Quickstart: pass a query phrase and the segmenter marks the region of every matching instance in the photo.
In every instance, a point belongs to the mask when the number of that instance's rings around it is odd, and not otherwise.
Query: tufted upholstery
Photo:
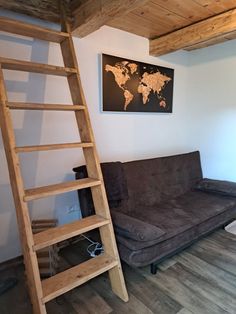
[[[141,205],[152,206],[177,196],[183,194],[192,188],[202,177],[202,173],[199,152],[185,154],[144,160],[140,160],[123,163],[124,170],[126,177],[128,188],[129,199],[127,204],[131,209]]]
[[[120,163],[105,163],[101,165],[115,230],[117,242],[121,258],[129,264],[135,266],[142,266],[159,261],[166,256],[174,253],[216,228],[225,224],[234,218],[236,213],[236,197],[209,193],[194,188],[203,182],[199,151],[186,154]],[[82,214],[84,216],[94,213],[93,204],[90,189],[85,190],[79,190],[79,195]],[[87,174],[81,172],[82,167],[78,167],[75,178],[83,178]]]

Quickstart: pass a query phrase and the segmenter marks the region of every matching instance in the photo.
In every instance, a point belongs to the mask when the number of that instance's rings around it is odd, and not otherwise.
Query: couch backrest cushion
[[[128,199],[128,189],[125,175],[122,162],[107,162],[101,164],[101,167],[103,175],[106,191],[107,196],[110,208],[118,207],[122,203],[120,202]],[[78,190],[79,199],[80,201],[80,205],[83,218],[84,217],[94,214],[94,206],[91,192],[90,187],[86,189]],[[76,179],[82,179],[88,177],[87,169],[85,165],[74,168],[73,167],[73,171],[77,174],[75,174]]]
[[[128,188],[129,199],[128,202],[128,206],[131,207],[142,205],[153,205],[172,198],[182,194],[193,188],[197,181],[202,180],[202,173],[200,159],[200,155],[198,151],[190,153],[172,156],[126,162],[122,164],[125,172]]]
[[[198,151],[190,153],[172,156],[141,160],[122,163],[122,174],[118,181],[114,175],[114,177],[117,182],[113,182],[113,188],[118,189],[121,196],[122,196],[122,200],[118,201],[109,199],[110,195],[108,189],[107,192],[110,208],[116,207],[124,205],[129,210],[135,209],[135,206],[150,206],[183,194],[192,188],[198,181],[202,179],[202,173],[200,161],[200,155]],[[78,190],[81,210],[83,217],[93,214],[94,210],[92,198],[90,189]],[[101,165],[104,175],[104,181],[107,188],[111,182],[108,178],[113,174],[106,175],[105,167],[110,171],[114,170],[113,163],[103,163]],[[86,166],[81,166],[73,169],[76,173],[76,179],[87,177]],[[119,202],[124,202],[123,205]]]

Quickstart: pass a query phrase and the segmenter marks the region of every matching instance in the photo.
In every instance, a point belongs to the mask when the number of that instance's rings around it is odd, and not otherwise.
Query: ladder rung
[[[113,268],[118,265],[118,262],[114,259],[106,254],[103,254],[96,257],[69,269],[52,277],[42,281],[43,295],[43,302],[45,303],[74,288],[103,273]]]
[[[81,234],[108,224],[109,224],[109,220],[97,215],[93,215],[71,223],[49,229],[41,232],[34,235],[34,249],[35,251],[49,246]]]
[[[63,76],[69,76],[69,75],[77,73],[77,70],[73,68],[62,67],[58,66],[51,65],[32,62],[24,61],[13,59],[4,58],[0,58],[0,65],[1,63],[3,69],[13,70],[31,72],[36,73],[40,73],[52,75]]]
[[[93,143],[89,142],[85,142],[83,143],[77,142],[79,143],[72,143],[54,144],[40,145],[36,146],[32,146],[16,147],[16,149],[15,149],[17,153],[22,153],[40,151],[45,151],[62,149],[77,148],[84,148],[93,147]]]
[[[7,106],[11,109],[24,110],[37,110],[62,111],[71,111],[84,110],[85,108],[85,106],[81,105],[69,105],[51,104],[47,104],[33,103],[9,102]]]
[[[52,30],[35,25],[26,23],[3,17],[0,17],[0,27],[1,31],[3,31],[15,34],[31,37],[43,40],[60,43],[61,42],[65,39],[69,37],[69,35],[70,34],[53,30]]]
[[[77,190],[96,186],[101,184],[101,181],[97,179],[87,178],[86,178],[78,180],[65,182],[63,183],[46,186],[25,190],[24,202],[25,201],[29,201],[59,194]]]

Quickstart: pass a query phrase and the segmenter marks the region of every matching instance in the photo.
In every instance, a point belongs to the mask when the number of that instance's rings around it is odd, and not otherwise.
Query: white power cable
[[[96,257],[98,255],[102,254],[104,252],[103,247],[101,243],[92,241],[92,240],[83,234],[80,235],[83,237],[91,243],[87,248],[87,250],[88,254],[92,257]]]

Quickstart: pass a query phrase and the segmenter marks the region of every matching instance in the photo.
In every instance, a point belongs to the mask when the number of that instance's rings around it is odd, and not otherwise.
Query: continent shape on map
[[[150,94],[151,92],[157,95],[159,102],[160,107],[166,107],[166,101],[164,97],[162,97],[161,93],[166,84],[172,79],[166,75],[162,74],[160,71],[155,71],[157,72],[151,73],[145,72],[139,79],[139,84],[137,88],[138,93],[142,94],[142,101],[144,105],[147,104],[150,98]],[[124,106],[124,110],[126,110],[128,106],[131,102],[133,100],[134,96],[128,88],[126,84],[130,79],[131,81],[134,74],[138,74],[137,69],[138,71],[138,66],[136,63],[123,60],[122,62],[118,62],[113,66],[106,63],[105,70],[107,72],[111,72],[114,76],[115,81],[118,87],[122,89],[125,101]]]
[[[137,69],[137,65],[133,63],[129,63],[128,61],[122,61],[124,62],[117,63],[113,66],[107,64],[105,67],[105,71],[108,72],[110,71],[114,75],[115,81],[119,87],[123,90],[123,94],[125,99],[124,109],[125,111],[132,100],[133,100],[134,96],[128,89],[126,86],[127,81],[131,79],[130,75],[128,74],[134,74]]]
[[[171,78],[167,76],[162,74],[158,71],[159,72],[151,73],[151,74],[146,72],[143,74],[139,85],[138,88],[138,92],[142,94],[143,100],[143,104],[145,105],[149,100],[150,92],[156,93],[158,97],[166,84],[168,82],[172,79]],[[165,107],[166,107],[166,103],[163,97],[160,102],[160,106]]]

